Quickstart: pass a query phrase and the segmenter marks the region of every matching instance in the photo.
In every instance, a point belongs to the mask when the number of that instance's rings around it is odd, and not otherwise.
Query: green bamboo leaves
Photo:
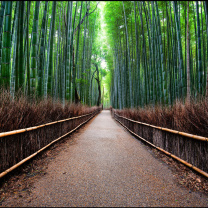
[[[17,92],[21,91],[31,98],[40,99],[54,96],[54,100],[61,99],[64,107],[65,99],[74,102],[81,102],[89,104],[96,104],[89,96],[90,91],[91,69],[91,62],[98,26],[96,16],[99,15],[97,2],[82,2],[34,1],[23,1],[19,2],[3,1],[0,4],[0,87],[8,88],[14,97]],[[95,94],[101,91],[95,86],[97,82],[93,81],[94,86],[93,90]]]
[[[98,96],[103,100],[103,96],[99,94],[103,92],[102,83],[103,70],[100,61],[106,59],[109,71],[107,88],[110,90],[112,106],[121,109],[149,105],[170,105],[179,100],[185,101],[186,97],[189,103],[193,98],[197,99],[208,95],[208,64],[207,60],[208,54],[208,2],[195,1],[191,2],[170,1],[134,2],[129,1],[121,2],[106,2],[104,8],[99,7],[97,2],[84,2],[34,1],[30,2],[24,1],[19,2],[4,1],[0,2],[0,86],[8,88],[14,94],[21,90],[26,94],[36,98],[54,97],[54,100],[61,99],[64,106],[65,99],[74,102],[96,105]],[[93,76],[94,63],[99,67],[99,84]],[[107,33],[105,43],[101,43],[100,32],[104,27]],[[104,12],[105,27],[101,22],[101,8]]]
[[[110,50],[115,51],[112,56],[108,61],[114,63],[111,67],[111,80],[109,88],[111,93],[111,103],[113,107],[118,108],[133,107],[149,105],[169,105],[173,104],[177,101],[190,102],[192,98],[198,99],[208,95],[208,78],[207,74],[208,64],[206,60],[208,56],[208,6],[207,2],[195,1],[190,3],[177,1],[169,2],[156,1],[146,2],[133,2],[128,1],[124,2],[117,2],[113,3],[107,2],[105,8],[105,15],[110,46]],[[122,89],[120,93],[119,88]],[[124,70],[121,70],[122,66]]]

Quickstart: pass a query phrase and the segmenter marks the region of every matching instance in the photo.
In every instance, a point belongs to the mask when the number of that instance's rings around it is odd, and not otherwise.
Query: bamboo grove
[[[208,85],[207,81],[208,65],[208,3],[201,1],[132,1],[120,1],[116,2],[106,2],[104,10],[105,14],[105,20],[110,48],[106,57],[111,74],[109,87],[111,99],[111,105],[115,108],[130,108],[140,106],[153,105],[172,105],[178,100],[183,102],[201,98],[208,97]]]
[[[90,105],[100,104],[101,100],[100,93],[99,64],[98,59],[91,57],[96,57],[93,51],[96,38],[100,27],[98,23],[99,15],[98,2],[78,1],[1,1],[0,6],[0,86],[10,91],[13,96],[20,90],[26,95],[35,99],[51,97],[55,100],[60,99],[64,105],[65,101],[79,102]],[[96,77],[94,71],[97,71]]]

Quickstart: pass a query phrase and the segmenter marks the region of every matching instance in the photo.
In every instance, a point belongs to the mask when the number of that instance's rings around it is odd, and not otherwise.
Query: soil
[[[190,191],[198,191],[207,195],[208,195],[208,179],[206,178],[202,175],[193,170],[174,159],[170,157],[169,157],[158,150],[157,149],[153,149],[153,151],[156,157],[160,159],[168,165],[169,167],[173,172],[174,173],[176,182],[182,186],[188,189],[190,189]]]
[[[42,153],[41,153],[12,172],[8,174],[1,180],[0,181],[0,207],[4,201],[9,197],[11,197],[15,196],[15,198],[20,198],[22,197],[22,193],[27,192],[29,195],[31,192],[30,190],[35,181],[36,181],[43,176],[47,174],[47,169],[48,165],[60,152],[60,151],[64,149],[64,144],[65,144],[74,140],[70,137],[72,137],[74,133],[72,135],[62,140],[58,143],[56,143],[52,146],[47,149]]]

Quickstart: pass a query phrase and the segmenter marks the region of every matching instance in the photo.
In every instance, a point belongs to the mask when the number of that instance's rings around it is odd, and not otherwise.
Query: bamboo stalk
[[[37,70],[37,47],[38,41],[37,43],[38,37],[38,23],[39,17],[40,1],[36,1],[35,8],[34,19],[33,19],[32,36],[31,42],[32,46],[31,51],[31,56],[30,73],[30,84],[31,84],[30,88],[30,92],[33,98],[34,97],[36,96],[36,88]]]
[[[13,170],[17,168],[29,160],[34,157],[38,154],[43,151],[54,143],[60,140],[68,135],[72,133],[80,127],[87,122],[97,114],[92,115],[89,119],[88,119],[82,123],[80,124],[75,128],[69,132],[63,135],[55,140],[54,140],[50,143],[34,153],[26,158],[22,160],[13,166],[1,173],[0,174],[0,178],[4,177],[7,174]],[[93,113],[96,112],[95,110]],[[88,115],[90,115],[89,113]]]
[[[92,114],[96,112],[97,110],[94,111],[94,112],[87,114],[75,117],[69,118],[66,119],[53,122],[44,124],[42,125],[31,127],[23,129],[16,130],[7,132],[0,133],[0,138],[3,137],[9,136],[17,134],[27,132],[25,131],[30,131],[40,128],[51,125],[57,123],[66,122],[64,121],[72,120],[84,117]]]
[[[149,126],[153,128],[159,129],[165,131],[175,134],[177,134],[190,138],[202,141],[207,141],[208,143],[208,138],[200,136],[187,133],[183,132],[182,132],[175,130],[170,129],[157,126],[152,125],[145,123],[133,120],[126,118],[127,117],[120,116],[115,113],[115,115],[121,118],[123,118],[132,122],[144,125]]]
[[[187,162],[176,156],[170,153],[159,147],[158,147],[146,140],[135,133],[128,128],[117,119],[114,117],[116,121],[117,121],[131,133],[134,135],[147,143],[158,150],[159,150],[171,157],[177,160],[190,168],[201,174],[207,178],[208,178],[208,173],[207,173],[200,169]]]
[[[1,84],[6,88],[10,87],[10,68],[11,64],[10,61],[11,43],[11,27],[12,9],[12,1],[6,1],[5,6],[5,19],[3,36],[2,49],[2,54],[1,73],[1,79],[2,83]]]

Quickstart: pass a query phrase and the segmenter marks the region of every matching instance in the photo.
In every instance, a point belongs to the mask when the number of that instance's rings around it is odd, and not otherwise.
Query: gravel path
[[[73,143],[69,141],[64,144],[64,148],[48,165],[47,174],[39,178],[33,185],[30,195],[26,195],[19,199],[9,199],[2,203],[3,206],[65,206],[85,206],[96,207],[104,206],[110,207],[115,206],[119,207],[128,206],[192,206],[208,206],[208,197],[202,193],[192,192],[185,188],[178,185],[174,182],[174,175],[168,166],[160,160],[155,158],[151,150],[127,132],[111,118],[110,111],[103,110],[99,115],[87,124],[87,128],[80,129],[73,139]]]

